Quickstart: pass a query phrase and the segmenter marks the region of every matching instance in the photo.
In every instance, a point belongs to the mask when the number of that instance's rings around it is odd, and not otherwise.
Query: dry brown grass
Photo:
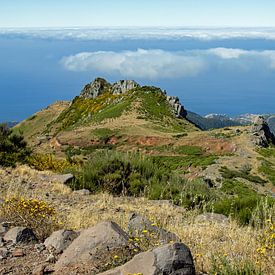
[[[268,275],[275,274],[273,264],[275,257],[275,251],[269,251],[268,254],[261,254],[256,251],[262,245],[260,240],[265,230],[253,228],[249,226],[243,227],[239,226],[235,221],[230,221],[228,225],[224,225],[212,223],[200,224],[194,222],[194,217],[199,213],[196,211],[187,211],[183,208],[175,206],[166,201],[153,201],[143,198],[115,197],[105,194],[82,196],[73,192],[67,187],[59,183],[44,181],[40,179],[42,173],[24,166],[16,169],[10,174],[0,169],[1,197],[18,194],[27,198],[35,198],[45,200],[54,205],[60,215],[64,217],[63,222],[67,228],[79,229],[92,226],[103,220],[111,220],[117,222],[123,229],[127,229],[128,216],[130,212],[135,212],[148,218],[154,222],[168,230],[177,234],[185,244],[189,246],[195,259],[196,267],[198,272],[209,272],[212,264],[212,258],[226,257],[231,262],[239,265],[243,262],[250,262],[262,269],[263,273]],[[45,197],[45,193],[49,193],[49,197]],[[32,181],[32,185],[26,184]]]

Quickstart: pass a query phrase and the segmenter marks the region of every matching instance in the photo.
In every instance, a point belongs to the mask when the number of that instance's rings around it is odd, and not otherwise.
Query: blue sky
[[[0,27],[58,27],[81,26],[227,26],[231,27],[240,26],[275,26],[275,0],[141,0],[137,1],[131,0],[1,0],[0,5]]]

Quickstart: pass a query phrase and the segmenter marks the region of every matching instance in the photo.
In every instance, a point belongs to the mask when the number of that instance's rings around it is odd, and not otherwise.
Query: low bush
[[[56,210],[46,202],[40,200],[34,199],[30,199],[15,197],[11,197],[13,198],[8,198],[1,204],[0,209],[1,216],[5,221],[10,223],[15,226],[22,226],[32,228],[37,238],[42,241],[50,235],[53,231],[57,230],[62,223],[58,220]]]
[[[55,158],[52,154],[32,154],[27,160],[28,164],[32,167],[40,171],[50,170],[54,172],[61,173],[72,168],[77,166],[77,164],[73,162],[71,162],[65,159],[59,159]]]
[[[23,136],[19,135],[13,134],[12,130],[8,128],[9,127],[5,124],[1,124],[0,127],[0,166],[9,167],[7,166],[15,167],[17,162],[18,163],[25,163],[27,159],[31,152],[29,148],[28,149],[27,144],[24,140]]]

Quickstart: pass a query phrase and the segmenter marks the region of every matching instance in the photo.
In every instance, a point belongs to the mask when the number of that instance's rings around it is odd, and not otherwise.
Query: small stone
[[[43,265],[41,265],[37,267],[32,271],[32,275],[44,275],[45,266]]]
[[[52,263],[55,263],[57,259],[56,258],[53,254],[51,254],[47,257],[46,262]]]
[[[0,255],[1,259],[5,259],[8,258],[8,257],[10,253],[8,249],[6,248],[1,248],[0,251]]]
[[[18,248],[16,249],[12,252],[12,256],[15,257],[21,257],[25,256],[25,253],[23,249],[22,248]]]
[[[36,251],[40,253],[46,249],[45,245],[42,243],[38,243],[40,244],[36,244],[35,247],[35,249],[38,250]]]

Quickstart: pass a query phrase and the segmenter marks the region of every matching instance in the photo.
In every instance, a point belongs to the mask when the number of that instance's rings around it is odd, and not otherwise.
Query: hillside
[[[112,84],[101,78],[97,78],[83,88],[79,95],[70,102],[56,102],[13,128],[16,133],[22,132],[29,145],[33,150],[26,163],[30,167],[20,166],[14,170],[0,169],[1,196],[9,203],[17,200],[24,205],[26,198],[36,198],[27,202],[32,204],[44,200],[54,206],[59,217],[63,220],[61,228],[67,228],[77,230],[90,227],[106,219],[116,221],[125,231],[127,226],[127,217],[138,214],[149,219],[148,224],[158,224],[176,234],[190,247],[194,256],[196,268],[199,274],[246,274],[244,270],[249,270],[250,274],[257,274],[259,268],[266,274],[272,274],[271,262],[274,256],[274,251],[264,244],[260,236],[264,235],[274,218],[275,196],[275,138],[263,116],[255,116],[253,125],[245,126],[233,126],[217,129],[202,131],[190,121],[190,113],[185,110],[178,98],[169,96],[159,88],[138,85],[135,81],[119,81]],[[160,245],[159,240],[152,244],[151,237],[142,235],[146,243],[145,247],[139,248],[138,253]],[[121,262],[114,262],[111,258],[112,268],[123,264],[135,255],[127,250],[127,257]],[[107,264],[102,267],[103,259],[98,270],[105,270]],[[125,257],[125,251],[114,251],[119,254]],[[62,261],[63,257],[60,253],[55,259]],[[261,267],[255,266],[255,261],[261,261]],[[198,217],[203,220],[202,224],[197,222]],[[16,195],[14,199],[9,198],[10,194]],[[43,253],[37,258],[46,257]],[[57,268],[51,263],[50,268]],[[149,232],[145,227],[144,234]],[[244,239],[247,247],[243,247]],[[22,263],[27,270],[30,268]],[[227,255],[225,259],[219,256]],[[213,259],[219,263],[218,267]],[[228,239],[223,239],[229,234]]]

